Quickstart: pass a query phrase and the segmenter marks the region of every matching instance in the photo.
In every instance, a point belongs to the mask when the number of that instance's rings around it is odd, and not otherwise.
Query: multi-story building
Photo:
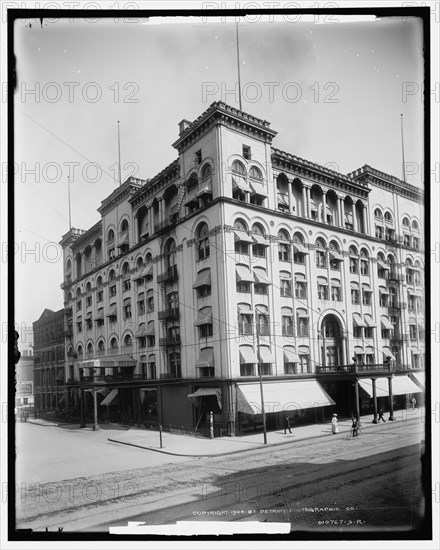
[[[112,420],[200,428],[213,412],[215,423],[232,435],[261,423],[259,371],[261,375],[268,427],[278,427],[283,411],[295,411],[298,418],[321,419],[334,411],[346,416],[369,410],[383,397],[383,408],[399,404],[394,396],[405,396],[422,391],[411,374],[424,368],[423,227],[423,191],[367,165],[346,176],[272,147],[275,134],[269,123],[217,101],[192,123],[184,119],[179,125],[180,134],[174,145],[179,157],[149,181],[130,178],[105,199],[98,210],[102,218],[88,231],[73,229],[61,238],[64,252],[64,292],[66,319],[70,332],[65,344],[68,358],[66,381],[71,401],[83,394],[87,412],[92,410],[92,389],[98,391],[100,417]]]
[[[20,357],[15,367],[15,376],[16,386],[15,401],[16,407],[27,406],[34,406],[34,393],[33,389],[34,369],[33,347],[32,336],[32,327],[28,327],[24,325],[18,328],[17,335],[18,335],[17,342],[18,349],[20,353]]]
[[[33,323],[34,353],[33,363],[34,367],[34,382],[35,404],[36,410],[48,412],[65,407],[65,340],[66,334],[64,326],[65,311],[62,309],[56,312],[45,308],[39,319]]]

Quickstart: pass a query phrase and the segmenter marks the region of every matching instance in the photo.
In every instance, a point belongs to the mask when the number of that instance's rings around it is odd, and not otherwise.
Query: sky
[[[18,325],[33,323],[46,308],[57,310],[63,307],[61,250],[58,243],[69,227],[67,182],[70,175],[72,226],[86,230],[100,219],[97,207],[117,186],[117,120],[120,124],[122,177],[151,178],[178,157],[171,144],[178,138],[178,123],[183,119],[194,120],[214,101],[221,100],[238,107],[237,94],[236,30],[234,21],[192,19],[184,23],[149,21],[100,20],[91,22],[73,18],[69,21],[46,22],[17,20],[15,31],[15,49],[18,82],[14,107],[15,122],[14,135],[16,170],[15,200],[16,284],[15,313]],[[366,164],[401,178],[402,174],[401,113],[403,120],[407,182],[422,188],[421,167],[424,149],[422,88],[423,74],[422,26],[417,19],[388,18],[357,22],[335,16],[325,22],[323,17],[273,21],[263,17],[257,22],[239,20],[240,64],[244,111],[270,122],[277,134],[272,146],[346,174]],[[36,281],[35,292],[28,293],[29,281]]]

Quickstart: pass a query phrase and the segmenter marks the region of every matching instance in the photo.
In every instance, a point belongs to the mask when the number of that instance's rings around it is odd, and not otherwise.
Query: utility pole
[[[260,351],[260,340],[259,336],[260,336],[259,332],[260,328],[257,318],[257,310],[255,310],[256,330],[257,342],[258,356],[259,378],[260,389],[261,403],[262,416],[263,422],[263,428],[264,444],[267,444],[266,420],[265,414],[264,401],[263,389],[262,376],[262,363]]]

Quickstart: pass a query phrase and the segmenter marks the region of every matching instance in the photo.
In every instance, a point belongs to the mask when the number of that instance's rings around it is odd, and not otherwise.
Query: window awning
[[[277,196],[278,198],[278,204],[280,204],[289,207],[288,200],[285,194],[281,194],[279,192]]]
[[[202,312],[201,310],[199,313],[197,319],[194,324],[194,326],[201,326],[207,324],[212,324],[213,321],[212,316],[212,307],[205,307]]]
[[[331,279],[331,286],[335,287],[339,287],[341,286],[341,282],[337,279]]]
[[[241,314],[250,314],[252,313],[251,306],[248,304],[244,303],[240,303],[239,305],[238,303],[238,313]]]
[[[360,314],[355,313],[354,315],[353,313],[353,325],[356,327],[364,327],[368,326],[366,324],[360,315]]]
[[[301,273],[295,273],[294,277],[295,279],[295,281],[306,281],[306,279],[305,274]]]
[[[195,204],[198,203],[198,200],[194,193],[191,193],[183,203],[184,206],[188,206],[193,203]]]
[[[112,389],[108,395],[101,401],[100,405],[110,405],[115,398],[117,397],[118,393],[118,389]]]
[[[99,309],[96,316],[94,318],[95,321],[99,320],[103,320],[104,318],[104,313],[103,309]]]
[[[210,367],[214,366],[214,349],[212,348],[204,348],[206,349],[202,349],[199,355],[198,359],[195,364],[195,367]]]
[[[274,382],[264,382],[264,398],[265,412],[269,413],[293,410],[298,410],[335,405],[333,400],[315,380],[306,380],[302,381]],[[261,413],[261,400],[260,387],[258,383],[251,384],[237,384],[237,411],[253,415]]]
[[[308,318],[310,317],[308,313],[306,311],[298,309],[296,313],[298,318]]]
[[[383,269],[386,270],[390,270],[390,266],[389,266],[385,263],[379,260],[377,260],[378,265]]]
[[[154,336],[155,334],[155,327],[154,322],[149,322],[147,326],[146,332],[146,336]]]
[[[379,293],[384,295],[388,295],[390,294],[386,288],[384,287],[379,287]]]
[[[344,259],[341,253],[333,250],[330,250],[329,252],[329,256],[331,260],[342,261]]]
[[[240,349],[240,363],[243,364],[253,364],[258,363],[258,359],[255,354],[253,350],[250,346],[241,346]]]
[[[267,197],[268,195],[263,185],[260,183],[255,182],[251,180],[250,183],[251,191],[252,189],[253,193],[261,196]]]
[[[259,269],[255,268],[254,273],[255,278],[255,282],[261,284],[270,285],[272,284],[267,275],[262,269]]]
[[[129,233],[125,233],[127,234],[123,235],[120,241],[117,246],[117,248],[121,248],[122,246],[130,244],[129,243]]]
[[[206,269],[201,271],[200,271],[197,276],[196,282],[193,285],[193,289],[195,289],[199,288],[203,286],[210,286],[211,284],[211,273],[210,269]]]
[[[417,384],[414,383],[408,376],[404,375],[405,376],[394,376],[392,379],[392,391],[393,395],[400,395],[418,393],[422,391]],[[385,397],[389,395],[388,378],[376,378],[376,397]],[[373,395],[371,380],[362,379],[358,382],[371,398]]]
[[[298,252],[304,254],[308,254],[309,252],[302,243],[296,242],[294,240],[293,244],[294,252]]]
[[[292,279],[291,274],[288,272],[280,272],[280,279],[283,280],[287,280],[291,281]]]
[[[259,347],[260,353],[260,355],[262,363],[273,363],[275,362],[273,357],[270,351],[270,348],[266,346],[261,346]]]
[[[362,346],[355,346],[354,349],[354,353],[359,355],[364,354],[364,350]]]
[[[262,246],[269,247],[270,245],[271,244],[267,242],[265,237],[263,235],[259,234],[252,234],[252,237],[254,241],[254,243],[258,244]]]
[[[104,356],[99,358],[101,368],[102,367],[136,367],[136,360],[131,357],[130,355],[126,354],[122,354],[120,355],[112,355]]]
[[[238,178],[232,176],[233,188],[234,190],[239,189],[244,192],[248,193],[252,192],[251,191],[248,185],[244,179]]]
[[[299,356],[298,356],[293,348],[289,348],[285,347],[284,349],[283,347],[284,361],[286,363],[299,363],[300,361]]]
[[[363,283],[362,286],[363,291],[366,292],[372,292],[370,285],[367,283]]]
[[[250,236],[244,231],[235,229],[234,232],[234,240],[237,241],[241,241],[250,244],[254,243],[253,242],[253,238]]]
[[[138,330],[134,335],[136,338],[145,337],[147,334],[146,328],[144,323],[143,322],[139,328],[139,332]]]
[[[196,197],[199,197],[205,194],[212,194],[212,187],[210,184],[204,186],[196,193]]]
[[[109,311],[106,315],[106,317],[110,317],[115,316],[116,318],[117,314],[117,307],[116,305],[112,307],[111,307]]]
[[[355,281],[351,281],[350,284],[351,289],[355,289],[358,290],[359,288],[359,284]]]
[[[377,325],[373,319],[371,315],[367,314],[364,315],[364,320],[366,323],[367,327],[376,327]]]
[[[381,317],[381,327],[387,330],[393,330],[394,327],[393,326],[389,320],[385,317]]]
[[[383,354],[387,357],[390,357],[392,361],[393,360],[396,360],[395,356],[392,353],[389,347],[383,347],[382,350]]]
[[[250,282],[254,283],[255,279],[252,273],[248,267],[240,265],[236,265],[236,270],[237,282]]]
[[[326,285],[328,284],[327,279],[326,277],[319,276],[318,275],[317,280],[318,285]]]

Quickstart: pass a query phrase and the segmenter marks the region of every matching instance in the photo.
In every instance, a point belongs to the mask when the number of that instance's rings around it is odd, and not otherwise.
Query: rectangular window
[[[251,291],[251,283],[242,281],[240,281],[236,283],[236,288],[237,292],[244,293],[250,293]]]
[[[355,289],[351,289],[351,300],[352,304],[360,304],[360,294],[359,290]]]
[[[369,273],[369,269],[368,260],[363,260],[361,259],[360,265],[361,275],[368,275]]]
[[[359,327],[357,326],[353,328],[353,337],[356,338],[362,338],[362,327]]]
[[[309,355],[299,355],[300,360],[299,369],[301,374],[309,373],[310,371],[310,359]]]
[[[197,291],[197,297],[200,298],[206,297],[211,295],[211,286],[209,285],[203,285],[203,286],[198,288]],[[237,290],[238,292],[238,287]]]
[[[318,284],[318,299],[324,300],[328,300],[328,286]]]
[[[291,297],[292,295],[292,283],[290,280],[282,279],[280,281],[280,295],[286,297]]]
[[[305,254],[304,254],[300,252],[295,252],[294,255],[294,263],[299,264],[304,264],[305,262]]]
[[[88,307],[92,306],[92,298],[93,297],[89,296],[87,297],[86,298],[86,307]]]
[[[131,288],[131,281],[128,279],[123,281],[123,291],[129,291]]]
[[[202,152],[201,150],[197,150],[195,154],[195,163],[198,165],[200,165],[202,161]]]
[[[362,297],[362,301],[363,305],[371,305],[371,297],[372,293],[371,292],[363,291]]]
[[[417,326],[415,325],[409,325],[409,329],[410,339],[412,340],[416,340],[417,338]]]
[[[364,332],[364,336],[366,339],[370,339],[373,338],[373,328],[371,327],[365,327]]]
[[[264,258],[266,257],[266,247],[261,244],[257,244],[259,243],[252,245],[253,256],[255,257]]]
[[[307,296],[307,283],[300,281],[295,281],[295,297],[305,299]]]
[[[154,347],[155,345],[155,336],[153,335],[149,336],[147,336],[147,346],[150,347]]]
[[[325,268],[326,266],[326,254],[324,251],[318,250],[317,249],[315,256],[316,262],[316,266],[318,267]]]
[[[309,335],[309,323],[307,318],[298,318],[297,322],[298,332],[298,337],[308,337]]]
[[[293,316],[282,316],[282,335],[285,336],[294,336]]]
[[[254,372],[255,368],[253,364],[241,364],[240,367],[240,376],[254,376]]]
[[[81,310],[82,308],[82,302],[80,299],[78,302],[77,300],[76,307],[77,311]]]
[[[148,297],[146,302],[147,304],[147,312],[149,313],[154,312],[154,297]]]
[[[413,237],[413,248],[416,248],[414,249],[419,250],[420,246],[420,239],[416,237]]]
[[[82,322],[78,322],[77,325],[77,329],[80,334],[82,331]]]
[[[380,294],[380,306],[383,307],[388,307],[388,295],[384,294]]]
[[[112,297],[116,296],[116,285],[112,285],[114,286],[109,287],[109,293],[110,297]]]
[[[142,299],[141,301],[138,301],[138,315],[144,315],[145,313],[145,303]]]
[[[338,260],[332,259],[330,261],[330,269],[335,270],[340,270],[340,262]]]
[[[126,319],[131,318],[132,315],[131,310],[131,304],[128,304],[124,306],[124,318]]]
[[[249,244],[243,241],[236,241],[235,244],[235,252],[241,254],[245,255],[249,255]]]
[[[278,256],[280,261],[290,261],[290,245],[285,243],[279,243],[278,248]]]
[[[246,145],[243,145],[242,148],[242,156],[247,160],[251,160],[251,147]]]
[[[254,290],[255,294],[266,295],[268,294],[268,285],[264,284],[256,283],[254,285]]]
[[[410,247],[411,245],[411,236],[406,234],[404,236],[404,245]]]
[[[213,325],[211,324],[205,324],[200,326],[199,327],[199,336],[200,338],[204,338],[208,337],[213,336]]]
[[[383,239],[383,227],[375,225],[375,237],[378,239]]]
[[[103,302],[103,291],[98,291],[97,296],[97,302],[99,303]]]
[[[389,329],[386,329],[382,328],[381,333],[381,334],[382,339],[389,339],[390,335],[390,333]]]
[[[342,301],[342,297],[341,288],[339,287],[333,287],[332,285],[331,290],[331,299],[334,301]]]
[[[349,265],[349,270],[351,274],[355,274],[358,273],[358,260],[355,258],[350,258]]]
[[[108,249],[108,259],[111,260],[115,258],[115,249],[116,248],[112,247]]]
[[[262,363],[261,366],[261,373],[264,377],[264,375],[268,376],[272,375],[272,364],[268,363]]]

